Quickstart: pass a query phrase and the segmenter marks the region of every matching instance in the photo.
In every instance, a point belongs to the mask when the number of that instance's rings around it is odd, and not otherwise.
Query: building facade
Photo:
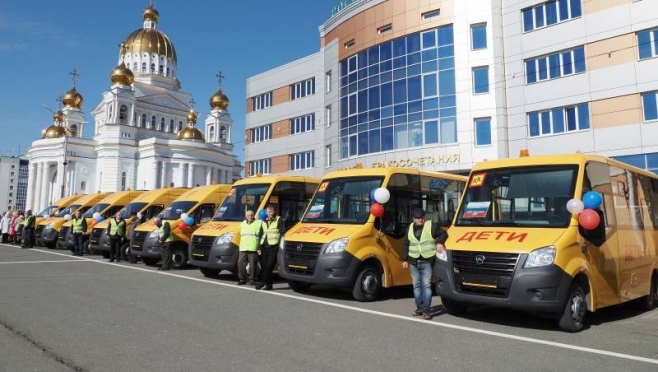
[[[196,126],[198,114],[189,104],[190,94],[180,91],[180,83],[177,77],[178,63],[176,51],[170,39],[157,28],[160,13],[151,5],[143,12],[143,27],[128,35],[121,46],[117,65],[111,72],[111,87],[102,94],[102,99],[91,112],[94,120],[94,138],[84,138],[84,128],[87,122],[82,109],[83,98],[74,85],[62,98],[63,107],[54,115],[54,123],[43,131],[41,139],[34,141],[27,153],[30,162],[27,192],[27,208],[39,210],[63,196],[75,193],[112,192],[130,189],[150,190],[163,187],[192,187],[214,183],[230,183],[239,178],[242,167],[233,152],[232,135],[233,120],[228,112],[229,99],[220,88],[210,99],[210,109],[204,119],[205,129],[203,134]]]
[[[11,210],[25,211],[26,191],[27,176],[26,172],[28,163],[27,160],[12,156],[0,156],[0,195],[4,196],[0,201],[0,212]]]
[[[321,49],[317,53],[247,79],[246,175],[280,173],[321,176],[328,171],[345,168],[403,166],[439,171],[466,172],[479,161],[517,156],[522,149],[533,155],[583,152],[610,156],[653,171],[658,170],[658,57],[658,9],[648,0],[558,0],[544,1],[484,0],[460,1],[438,0],[360,0],[343,2],[320,28]]]

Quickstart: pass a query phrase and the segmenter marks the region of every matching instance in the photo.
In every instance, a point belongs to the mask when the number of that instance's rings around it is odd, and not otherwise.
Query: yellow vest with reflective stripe
[[[260,220],[254,220],[251,224],[247,224],[247,222],[243,221],[240,226],[240,242],[239,251],[257,251],[259,245],[258,234],[262,225]]]
[[[170,228],[170,231],[169,236],[166,237],[166,239],[163,239],[164,235],[164,226],[165,222],[162,222],[161,226],[158,229],[158,233],[159,239],[165,242],[165,243],[174,241],[173,235]]]
[[[422,231],[420,240],[416,238],[413,232],[413,224],[409,226],[408,236],[409,244],[409,257],[417,259],[421,256],[424,258],[430,258],[436,255],[436,244],[435,240],[432,236],[432,221],[427,221],[424,225]]]
[[[83,232],[83,224],[84,218],[82,217],[78,219],[73,218],[75,219],[72,220],[72,233],[75,234],[82,234]]]
[[[280,220],[278,216],[272,221],[270,221],[269,225],[265,222],[263,222],[263,226],[264,234],[261,240],[261,244],[267,241],[267,244],[271,246],[277,245],[279,242],[281,234],[280,233],[279,224]]]
[[[110,231],[109,235],[112,236],[118,235],[119,236],[124,236],[126,223],[123,219],[117,223],[116,219],[112,218],[110,221]]]
[[[23,222],[24,228],[34,227],[34,222],[35,218],[34,215],[29,215],[31,216],[26,217],[24,221]]]

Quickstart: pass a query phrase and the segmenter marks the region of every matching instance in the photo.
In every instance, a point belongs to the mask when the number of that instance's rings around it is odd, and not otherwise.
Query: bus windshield
[[[252,184],[236,186],[231,189],[214,216],[213,221],[243,221],[246,210],[251,210],[257,213],[256,209],[260,207],[264,198],[271,186],[270,184]]]
[[[67,215],[67,214],[71,214],[81,206],[78,204],[73,204],[59,211],[55,214],[52,216],[57,217],[63,217]]]
[[[479,172],[473,172],[458,213],[457,226],[496,226],[549,227],[563,227],[568,226],[571,216],[566,207],[567,202],[573,197],[576,183],[577,171],[577,165],[559,166],[543,166],[486,170]]]
[[[130,203],[120,210],[123,219],[124,218],[125,219],[130,217],[131,212],[135,212],[136,213],[141,211],[148,203],[144,202],[132,202],[134,203]]]
[[[85,218],[92,218],[95,212],[96,213],[101,213],[111,204],[105,203],[98,203],[93,207],[86,211],[83,216]]]
[[[47,207],[46,208],[37,214],[36,213],[36,217],[45,217],[56,211],[58,207],[53,205]]]
[[[162,215],[164,220],[175,220],[180,219],[182,213],[187,213],[199,202],[195,201],[174,201],[170,206],[163,210]]]
[[[382,186],[384,176],[375,176],[373,177],[358,177],[342,178],[323,180],[320,184],[312,200],[302,221],[306,223],[330,223],[353,224],[362,224],[366,222],[370,215],[370,205],[375,201],[370,199],[372,190]]]

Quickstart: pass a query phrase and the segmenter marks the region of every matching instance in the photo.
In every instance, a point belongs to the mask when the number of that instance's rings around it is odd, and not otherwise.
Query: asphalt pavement
[[[431,322],[410,316],[414,306],[410,287],[384,291],[381,301],[357,303],[348,292],[329,288],[313,288],[304,294],[295,293],[282,281],[276,283],[274,291],[258,291],[248,286],[237,286],[235,277],[229,273],[207,279],[196,269],[162,272],[142,264],[110,263],[98,256],[73,257],[66,251],[43,249],[24,250],[8,245],[0,245],[0,371],[403,371],[658,371],[658,310],[643,313],[622,305],[592,314],[588,329],[575,335],[558,331],[553,320],[501,309],[477,308],[459,318],[443,313],[438,296],[434,298],[436,315]]]

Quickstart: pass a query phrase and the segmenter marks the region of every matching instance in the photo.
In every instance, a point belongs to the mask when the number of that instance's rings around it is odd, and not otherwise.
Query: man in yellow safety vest
[[[174,240],[169,223],[166,221],[162,221],[161,217],[156,217],[152,220],[158,229],[158,243],[160,244],[162,251],[162,258],[163,264],[157,269],[163,271],[168,271],[171,267],[172,257],[171,244]]]
[[[256,279],[257,252],[262,234],[262,224],[260,220],[254,220],[254,210],[247,210],[245,214],[245,219],[240,226],[240,240],[238,262],[238,284],[243,285],[247,283],[247,276],[251,285],[256,285]],[[247,263],[250,266],[247,274]]]
[[[272,272],[277,263],[277,257],[280,241],[285,231],[284,222],[275,212],[272,206],[266,206],[267,218],[262,224],[263,235],[261,239],[261,245],[258,252],[261,262],[261,272],[259,281],[254,288],[258,290],[264,288],[266,290],[273,290],[273,285]]]
[[[114,262],[115,260],[119,262],[121,261],[120,251],[121,245],[125,238],[126,228],[126,222],[123,218],[122,214],[120,211],[116,213],[114,218],[110,219],[107,229],[108,234],[110,239],[110,258],[109,262]]]

